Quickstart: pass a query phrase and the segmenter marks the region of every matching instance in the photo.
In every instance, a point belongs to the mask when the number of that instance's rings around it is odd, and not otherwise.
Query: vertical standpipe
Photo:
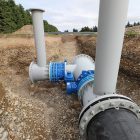
[[[46,66],[46,51],[45,44],[44,31],[43,16],[43,14],[44,10],[38,9],[30,9],[30,10],[32,14],[33,27],[35,42],[36,51],[37,55],[37,62],[38,66],[42,67]]]
[[[98,27],[98,33],[96,50],[95,69],[95,88],[94,92],[101,95],[104,94],[110,94],[115,93],[119,67],[122,49],[125,27],[127,17],[128,3],[129,0],[100,0],[99,20]]]

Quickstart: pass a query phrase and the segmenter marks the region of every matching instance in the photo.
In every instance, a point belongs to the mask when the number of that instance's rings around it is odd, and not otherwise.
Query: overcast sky
[[[44,17],[49,23],[54,25],[61,31],[63,31],[67,29],[70,31],[74,28],[80,29],[82,27],[86,26],[93,27],[94,25],[98,25],[98,20],[99,4],[99,0],[16,0],[14,1],[18,4],[22,4],[25,9],[34,8],[40,8],[45,10]],[[129,0],[128,20],[129,21],[132,23],[135,21],[140,21],[140,0]]]

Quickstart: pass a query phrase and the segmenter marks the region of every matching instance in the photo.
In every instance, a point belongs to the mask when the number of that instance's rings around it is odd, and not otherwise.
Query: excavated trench
[[[0,82],[0,131],[0,137],[4,137],[8,139],[15,140],[40,140],[52,140],[64,140],[66,139],[71,140],[75,140],[79,139],[78,118],[81,108],[81,107],[76,95],[72,95],[70,96],[66,95],[65,87],[64,83],[55,83],[53,84],[47,81],[43,82],[39,82],[35,84],[31,84],[28,75],[28,67],[31,61],[36,58],[35,56],[34,41],[32,37],[25,36],[23,37],[7,37],[5,36],[0,39]],[[140,95],[139,76],[140,72],[139,67],[139,59],[140,59],[138,54],[140,50],[139,48],[140,44],[139,38],[126,38],[121,63],[120,71],[118,79],[118,92],[119,92],[132,98],[140,105]],[[87,36],[74,36],[70,35],[68,36],[49,36],[46,38],[48,61],[62,61],[66,59],[71,62],[76,54],[85,53],[95,58],[95,45],[96,37]]]

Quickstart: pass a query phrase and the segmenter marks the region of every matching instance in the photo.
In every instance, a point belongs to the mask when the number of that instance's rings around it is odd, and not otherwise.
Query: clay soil
[[[78,119],[81,107],[76,95],[67,95],[66,92],[64,83],[51,83],[48,81],[40,82],[33,84],[29,81],[28,70],[31,61],[36,61],[36,54],[34,46],[34,41],[32,37],[26,36],[21,36],[23,37],[13,35],[15,36],[4,36],[0,38],[0,139],[5,140],[7,139],[12,140],[78,140],[79,138]],[[123,51],[118,81],[117,89],[119,93],[126,95],[130,97],[134,100],[140,105],[140,88],[139,84],[140,72],[140,59],[139,55],[140,51],[140,38],[125,38],[124,49]],[[63,36],[49,36],[45,37],[46,42],[47,54],[47,61],[64,61],[67,57],[68,62],[72,62],[75,55],[82,53],[86,53],[95,58],[95,51],[96,37],[88,36]]]

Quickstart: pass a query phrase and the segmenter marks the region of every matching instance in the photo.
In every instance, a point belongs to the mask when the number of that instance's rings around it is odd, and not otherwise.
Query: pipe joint
[[[89,82],[94,81],[94,71],[92,70],[88,70],[90,71],[82,71],[82,73],[75,82],[67,82],[67,93],[69,94],[76,93],[78,93],[76,92],[81,93],[77,95],[80,96],[82,95],[81,92],[78,92],[82,90],[85,85],[88,85]],[[78,97],[81,99],[82,99],[82,97]]]
[[[76,68],[71,65],[67,65],[67,61],[63,61],[65,62],[50,62],[49,69],[49,77],[50,81],[57,82],[57,81],[64,80],[66,82],[70,82],[74,81],[73,68]]]
[[[66,62],[50,62],[49,69],[49,77],[50,81],[54,81],[55,82],[56,81],[63,80],[65,75],[65,68]]]
[[[41,67],[39,66],[34,62],[32,62],[29,67],[29,74],[30,80],[34,83],[38,81],[41,81],[49,79],[49,67],[47,64],[45,67]]]
[[[140,119],[140,113],[139,106],[133,102],[130,98],[120,95],[117,95],[118,94],[114,95],[105,95],[97,98],[93,100],[86,106],[85,106],[80,114],[79,121],[80,133],[83,139],[85,140],[87,136],[87,129],[88,125],[93,118],[102,112],[104,112],[110,109],[121,110],[119,109],[124,109],[128,110],[134,114],[135,114],[138,119]]]

